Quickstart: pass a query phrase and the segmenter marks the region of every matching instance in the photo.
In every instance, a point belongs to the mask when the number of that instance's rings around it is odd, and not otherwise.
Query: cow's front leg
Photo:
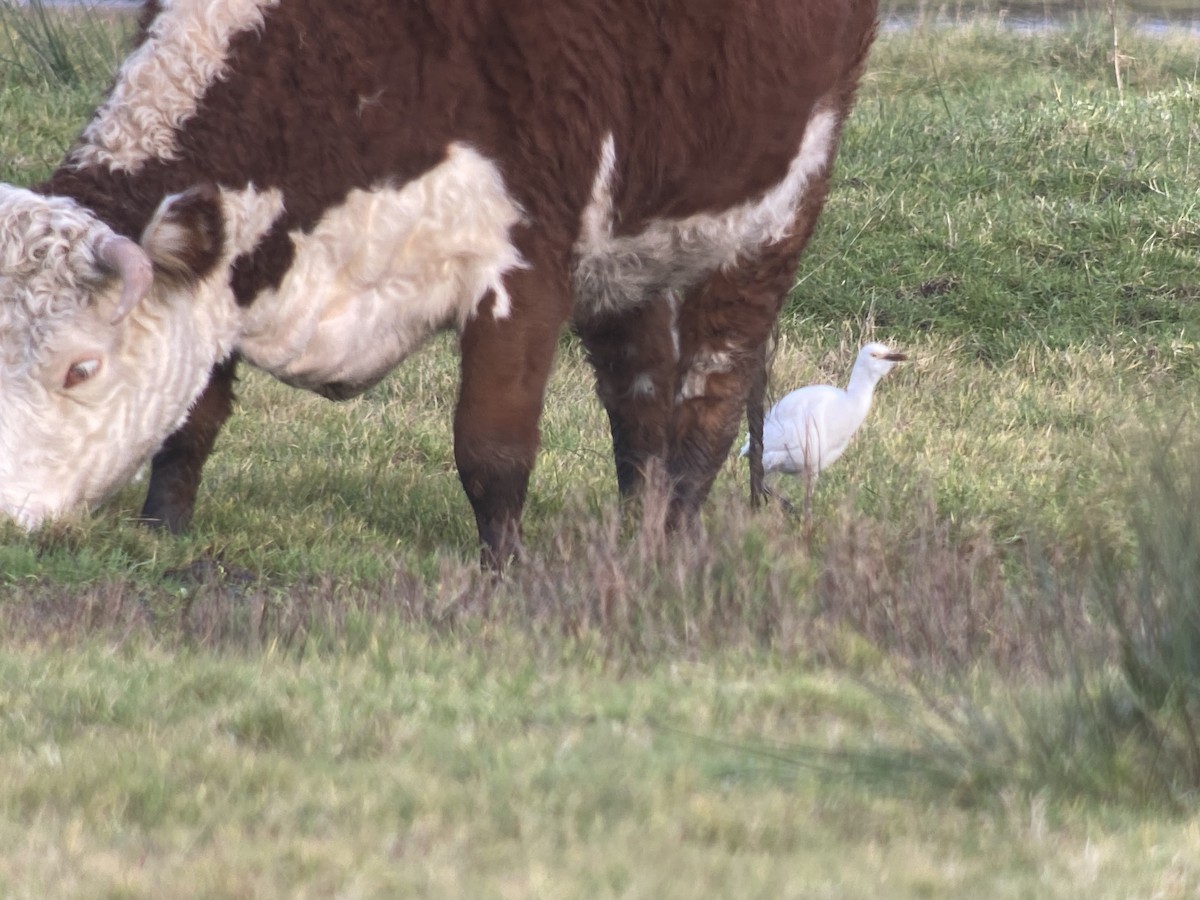
[[[486,566],[499,570],[520,551],[520,519],[540,438],[538,423],[559,334],[568,312],[566,288],[529,269],[513,272],[505,279],[511,298],[511,310],[490,296],[481,303],[478,313],[468,321],[461,335],[462,377],[454,424],[455,458],[462,484],[474,510]]]
[[[217,435],[232,411],[234,398],[233,385],[235,377],[236,357],[214,366],[207,386],[191,410],[183,426],[168,438],[152,459],[149,487],[140,517],[143,522],[178,534],[185,530],[191,519],[204,465],[213,448]]]

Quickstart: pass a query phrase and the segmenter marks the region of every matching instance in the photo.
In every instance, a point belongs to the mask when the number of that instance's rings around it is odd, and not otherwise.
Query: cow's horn
[[[116,324],[126,317],[149,293],[153,282],[153,266],[146,252],[134,241],[118,235],[101,238],[97,248],[97,254],[102,264],[121,277],[122,285],[120,300],[111,320],[112,324]]]

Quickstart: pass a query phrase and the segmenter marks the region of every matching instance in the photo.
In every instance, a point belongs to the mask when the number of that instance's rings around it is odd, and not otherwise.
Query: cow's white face
[[[152,247],[152,231],[158,234],[163,252],[152,271],[150,254],[133,242],[116,236],[103,223],[71,201],[0,185],[0,514],[31,528],[72,508],[98,502],[127,481],[186,416],[188,408],[202,390],[218,349],[202,338],[209,328],[196,329],[187,279],[171,272],[170,242],[180,237],[163,206],[142,241]]]

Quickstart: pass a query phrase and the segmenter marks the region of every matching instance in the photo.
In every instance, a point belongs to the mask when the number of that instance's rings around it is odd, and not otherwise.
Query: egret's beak
[[[899,362],[907,361],[908,358],[906,354],[898,352],[892,352],[881,357],[886,361]]]

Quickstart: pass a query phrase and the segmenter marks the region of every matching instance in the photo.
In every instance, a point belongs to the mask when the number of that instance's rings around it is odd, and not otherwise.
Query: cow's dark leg
[[[233,385],[235,377],[236,357],[214,366],[207,386],[191,410],[183,426],[168,438],[152,460],[149,488],[141,514],[142,521],[154,527],[164,528],[173,533],[181,533],[190,522],[204,464],[212,450],[219,431],[232,412],[234,398]]]
[[[622,313],[597,316],[576,325],[596,375],[596,389],[609,417],[618,485],[623,498],[635,494],[643,484],[651,461],[665,461],[669,421],[675,393],[677,348],[674,339],[674,314],[672,298],[660,295],[639,307]]]
[[[761,442],[763,394],[765,387],[766,346],[783,303],[792,285],[803,248],[810,234],[824,195],[822,185],[799,213],[793,236],[769,247],[753,259],[717,272],[688,294],[679,312],[680,355],[677,394],[669,438],[667,472],[674,490],[668,523],[677,525],[693,516],[704,500],[739,431],[743,412],[747,410]],[[752,469],[753,489],[761,489],[760,475]],[[761,462],[761,446],[756,457]]]
[[[746,407],[746,414],[748,433],[748,448],[747,452],[749,476],[749,489],[752,508],[759,510],[770,494],[765,485],[765,476],[763,462],[763,434],[765,414],[765,400],[768,377],[769,355],[765,341],[759,349],[751,376]]]
[[[462,484],[475,513],[485,565],[499,570],[520,551],[520,518],[540,438],[538,424],[557,343],[568,309],[566,288],[530,269],[513,272],[505,279],[514,307],[509,316],[496,317],[494,300],[486,297],[478,313],[467,322],[461,337],[462,377],[454,424],[455,457]]]

